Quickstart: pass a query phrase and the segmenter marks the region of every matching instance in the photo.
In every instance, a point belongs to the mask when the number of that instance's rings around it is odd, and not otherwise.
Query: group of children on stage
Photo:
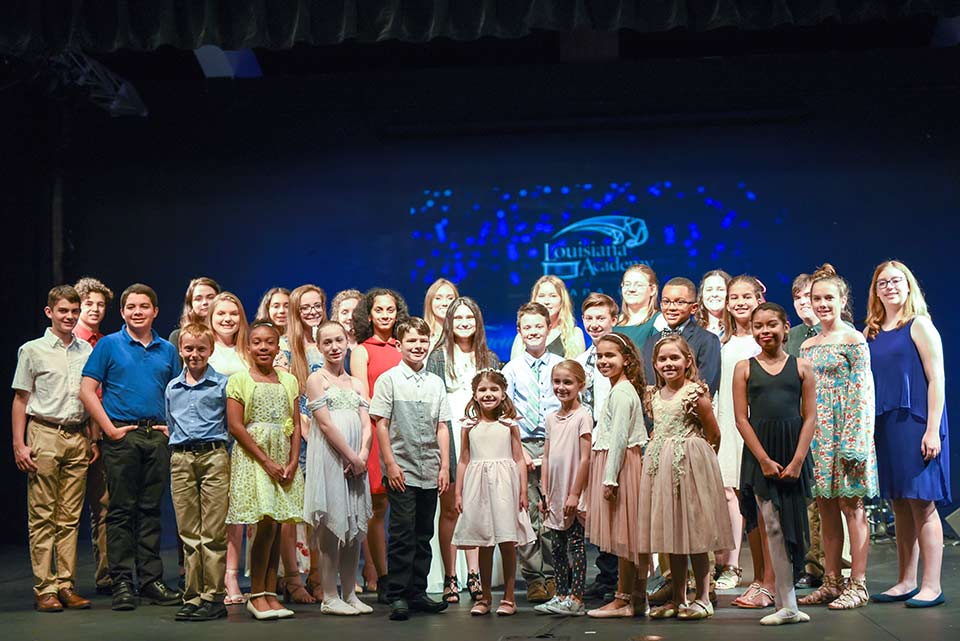
[[[845,282],[828,265],[794,283],[796,310],[820,321],[795,356],[794,334],[783,307],[764,300],[764,287],[755,277],[710,272],[699,289],[686,278],[669,279],[660,292],[652,269],[634,265],[622,277],[622,308],[606,294],[589,294],[581,308],[590,346],[571,319],[571,300],[561,280],[545,275],[517,314],[517,348],[503,369],[486,346],[481,310],[446,280],[428,290],[423,318],[410,317],[400,295],[390,289],[340,293],[327,320],[325,293],[315,286],[269,290],[249,327],[240,301],[207,278],[192,282],[174,346],[153,331],[157,297],[147,285],[132,285],[121,295],[122,330],[105,337],[89,326],[88,298],[112,299],[112,292],[91,279],[51,290],[46,311],[52,325],[45,336],[21,347],[14,385],[13,431],[16,463],[28,476],[28,507],[37,610],[90,606],[74,589],[76,534],[88,465],[104,458],[107,478],[106,556],[114,610],[134,609],[141,600],[180,607],[176,620],[201,621],[225,617],[227,604],[242,603],[258,621],[293,617],[277,596],[277,572],[282,558],[288,602],[320,602],[324,614],[353,616],[373,612],[354,589],[362,551],[365,583],[375,582],[393,620],[406,620],[412,612],[438,613],[459,599],[458,550],[464,550],[475,617],[493,612],[494,552],[499,550],[504,590],[495,614],[516,614],[515,577],[518,563],[537,614],[696,619],[712,617],[721,581],[739,583],[738,552],[745,518],[755,562],[755,582],[733,603],[744,608],[776,607],[761,623],[771,625],[809,621],[800,603],[847,609],[867,604],[865,577],[868,543],[863,498],[882,495],[895,501],[901,567],[898,584],[871,599],[924,607],[941,603],[934,502],[950,500],[941,348],[915,279],[904,264],[892,260],[877,267],[871,287],[866,338],[842,318],[850,296]],[[160,501],[168,474],[184,556],[184,592],[164,585],[159,555]],[[808,502],[814,496],[822,523],[826,573],[816,591],[798,601],[794,586],[809,559]],[[587,540],[616,563],[613,601],[588,612],[585,605]],[[310,575],[305,588],[284,528],[301,521],[309,525]],[[235,585],[244,526],[256,524],[250,544],[250,594],[244,599]],[[647,587],[652,555],[658,555],[667,590],[651,610]],[[853,566],[848,581],[840,574],[841,514],[848,520]],[[442,600],[430,598],[432,566],[442,566]],[[383,513],[389,504],[389,542],[383,550]],[[722,282],[722,314],[709,300]],[[924,557],[923,585],[917,585],[918,554]]]

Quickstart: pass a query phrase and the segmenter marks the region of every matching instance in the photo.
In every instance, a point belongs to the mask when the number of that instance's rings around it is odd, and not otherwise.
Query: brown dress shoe
[[[58,597],[64,607],[72,609],[85,609],[90,608],[91,604],[90,600],[82,597],[75,592],[72,588],[64,588],[59,590]]]
[[[54,593],[47,593],[35,597],[35,609],[39,612],[60,612],[63,610],[63,606]]]

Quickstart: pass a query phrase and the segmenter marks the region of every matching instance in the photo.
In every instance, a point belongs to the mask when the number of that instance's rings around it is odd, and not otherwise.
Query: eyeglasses
[[[696,301],[676,300],[669,300],[665,299],[661,301],[661,308],[680,307],[695,304]]]
[[[882,290],[888,288],[896,288],[905,281],[904,277],[899,276],[888,279],[881,279],[876,282],[876,286],[877,290]]]
[[[299,309],[301,313],[313,312],[320,313],[324,312],[324,306],[320,303],[316,303],[311,305],[300,305]]]

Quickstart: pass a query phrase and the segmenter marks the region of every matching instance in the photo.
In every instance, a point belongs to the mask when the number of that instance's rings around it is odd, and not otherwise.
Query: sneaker
[[[554,578],[548,578],[545,583],[545,588],[547,592],[548,597],[552,598],[556,595],[557,591],[556,582]]]
[[[550,603],[546,604],[552,613],[560,615],[573,616],[583,616],[587,613],[585,607],[582,601],[576,601],[568,597],[558,604],[552,605]]]
[[[534,607],[534,611],[539,614],[559,614],[553,608],[562,604],[563,600],[556,596],[551,599]]]

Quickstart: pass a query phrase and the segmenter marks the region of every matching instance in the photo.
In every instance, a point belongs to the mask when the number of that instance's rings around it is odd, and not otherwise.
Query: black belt
[[[72,433],[80,432],[86,427],[86,422],[73,423],[69,424],[61,424],[50,421],[34,416],[30,416],[28,419],[42,426],[49,428]]]
[[[131,425],[135,426],[139,429],[151,429],[156,425],[162,425],[164,422],[152,418],[128,420],[127,421],[115,419],[110,419],[115,427],[122,427]]]
[[[213,451],[222,448],[226,445],[224,441],[188,441],[168,446],[173,451],[178,452],[203,453]]]

